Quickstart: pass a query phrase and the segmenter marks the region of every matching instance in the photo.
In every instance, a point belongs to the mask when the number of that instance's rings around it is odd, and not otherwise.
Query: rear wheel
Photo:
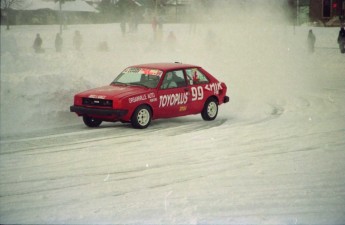
[[[83,116],[83,121],[86,126],[91,127],[99,127],[102,122],[102,120],[94,118],[87,116]]]
[[[143,129],[148,127],[151,121],[152,117],[152,113],[150,107],[149,107],[146,105],[142,105],[138,107],[134,112],[131,119],[131,123],[134,128]]]
[[[201,113],[202,118],[207,121],[209,121],[213,120],[217,117],[218,111],[218,101],[214,98],[209,98],[206,102],[203,109]]]

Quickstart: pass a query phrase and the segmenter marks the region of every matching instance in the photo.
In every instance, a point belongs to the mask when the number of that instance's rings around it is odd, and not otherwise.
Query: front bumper
[[[128,113],[128,110],[112,109],[107,109],[91,108],[79,106],[70,106],[70,111],[73,112],[77,113],[79,115],[88,115],[107,116],[111,116],[122,117]]]

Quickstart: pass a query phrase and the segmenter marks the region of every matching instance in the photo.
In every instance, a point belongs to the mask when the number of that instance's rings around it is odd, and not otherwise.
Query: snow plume
[[[288,21],[287,9],[284,1],[274,1],[224,1],[224,7],[209,6],[209,13],[202,14],[209,16],[207,21],[196,23],[195,31],[184,41],[184,51],[183,57],[188,57],[182,61],[200,64],[221,79],[226,82],[229,87],[229,94],[232,98],[231,104],[234,110],[242,111],[243,102],[251,102],[252,110],[245,111],[255,113],[257,109],[264,106],[260,103],[269,102],[273,104],[277,101],[287,101],[289,93],[307,89],[315,82],[320,82],[323,78],[317,76],[313,77],[306,74],[318,74],[325,69],[322,66],[324,62],[329,60],[329,55],[332,51],[336,53],[336,40],[337,32],[330,29],[299,27],[294,28]],[[309,28],[313,29],[317,39],[316,46],[326,46],[325,49],[318,49],[316,54],[308,54],[306,41]],[[340,66],[343,62],[333,63]]]
[[[42,55],[37,56],[27,55],[26,59],[22,56],[13,62],[13,58],[10,55],[2,56],[2,69],[11,64],[17,66],[19,70],[8,73],[1,72],[1,134],[7,134],[25,132],[52,127],[58,127],[69,122],[60,119],[66,118],[68,106],[73,100],[73,96],[70,92],[76,92],[86,88],[92,87],[88,81],[83,77],[77,74],[73,74],[73,71],[57,71],[51,68],[58,67],[57,63],[61,63],[64,67],[69,62],[63,63],[64,59],[59,57],[53,58],[46,58]],[[52,71],[42,70],[47,65]]]
[[[284,89],[284,85],[291,82],[297,82],[292,75],[300,66],[296,56],[306,56],[305,45],[305,33],[298,34],[301,36],[296,37],[294,33],[293,27],[289,25],[287,14],[286,1],[254,0],[252,1],[223,1],[222,5],[213,5],[208,8],[203,15],[199,15],[201,23],[196,23],[195,35],[188,41],[188,45],[192,47],[191,51],[194,52],[194,59],[202,60],[202,64],[207,68],[214,68],[218,70],[217,72],[226,75],[229,83],[237,82],[236,89],[242,83],[245,90],[256,90],[258,94],[266,94],[271,95],[276,93],[271,90],[279,86],[279,90]]]
[[[73,102],[73,94],[86,89],[110,83],[122,69],[130,65],[154,62],[180,62],[200,65],[228,85],[233,107],[241,108],[240,102],[260,102],[287,95],[292,87],[295,91],[299,85],[312,82],[300,75],[312,74],[319,69],[324,55],[318,53],[316,58],[309,55],[304,47],[308,28],[298,28],[295,33],[293,28],[287,24],[283,9],[283,3],[279,1],[265,1],[247,1],[247,5],[240,1],[224,1],[224,6],[220,7],[210,6],[206,12],[204,8],[195,8],[194,20],[185,24],[163,24],[163,30],[158,39],[153,33],[151,24],[139,24],[137,32],[127,32],[123,37],[119,24],[85,25],[69,25],[63,32],[63,49],[61,53],[56,53],[54,47],[54,39],[59,26],[15,26],[8,32],[1,26],[1,135],[18,132],[22,132],[54,126],[62,126],[73,123],[80,124],[80,118],[69,112],[69,107]],[[316,30],[317,45],[333,47],[336,33],[318,36],[324,31]],[[33,40],[37,33],[42,34],[44,54],[35,54],[32,48]],[[74,48],[72,40],[75,30],[79,30],[83,37],[82,49],[78,52]],[[176,45],[168,46],[167,37],[172,30],[176,36]],[[101,42],[107,42],[109,50],[101,52],[97,48]]]

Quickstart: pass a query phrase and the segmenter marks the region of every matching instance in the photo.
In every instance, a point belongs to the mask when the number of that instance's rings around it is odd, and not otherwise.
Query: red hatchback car
[[[74,95],[74,105],[70,107],[70,112],[75,112],[78,116],[82,116],[85,124],[90,127],[98,127],[103,121],[114,122],[118,121],[131,123],[134,128],[147,128],[153,119],[177,117],[200,113],[203,119],[209,121],[215,119],[218,113],[218,105],[229,102],[229,98],[226,94],[227,90],[227,86],[218,80],[200,66],[178,63],[153,63],[130,66],[120,73],[110,85],[85,91]]]

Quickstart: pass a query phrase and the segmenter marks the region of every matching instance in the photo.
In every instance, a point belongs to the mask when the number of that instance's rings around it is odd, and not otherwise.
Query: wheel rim
[[[138,123],[142,126],[146,126],[148,123],[150,119],[150,115],[149,111],[145,109],[141,109],[138,113],[137,119]]]
[[[210,102],[207,108],[207,110],[208,116],[212,118],[216,116],[217,112],[217,104],[214,102]]]

